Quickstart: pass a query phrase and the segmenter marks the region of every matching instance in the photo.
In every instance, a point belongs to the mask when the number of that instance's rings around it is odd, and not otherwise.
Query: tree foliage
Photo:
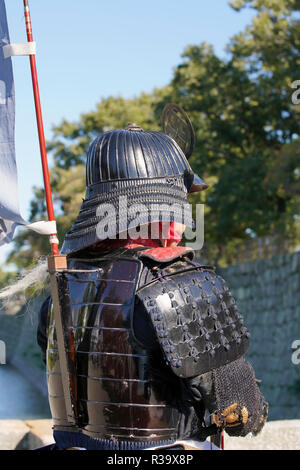
[[[77,216],[85,186],[85,173],[84,166],[89,144],[99,133],[115,128],[122,128],[129,122],[135,121],[145,129],[159,130],[161,112],[166,103],[175,102],[181,105],[190,116],[196,131],[196,147],[190,161],[193,169],[210,184],[210,188],[203,194],[191,197],[195,201],[206,202],[205,234],[214,262],[229,259],[226,253],[235,250],[241,240],[276,232],[295,241],[299,238],[299,215],[300,174],[299,107],[292,102],[292,83],[300,77],[300,24],[299,19],[300,0],[234,0],[229,3],[237,12],[244,8],[252,8],[255,12],[252,22],[243,31],[232,38],[227,46],[228,56],[226,60],[218,57],[211,46],[204,43],[187,47],[169,85],[164,88],[129,99],[110,97],[103,99],[94,110],[81,116],[78,122],[72,123],[65,121],[53,128],[53,139],[48,144],[48,150],[54,154],[54,165],[51,175],[60,239]],[[27,265],[34,258],[48,251],[47,240],[27,232],[16,237],[14,250],[9,259],[21,267]],[[46,215],[43,190],[35,189],[35,196],[31,205],[31,221],[39,220]]]

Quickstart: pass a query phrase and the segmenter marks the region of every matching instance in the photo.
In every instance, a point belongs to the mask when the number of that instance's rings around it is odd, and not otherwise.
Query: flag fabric
[[[1,43],[0,52],[0,245],[11,241],[17,224],[26,225],[26,223],[20,215],[18,200],[18,192],[17,171],[15,153],[15,97],[13,76],[12,63],[11,58],[4,59],[3,46],[10,43],[5,4],[4,0],[0,0],[0,39]]]
[[[23,219],[20,213],[18,201],[18,182],[15,149],[15,98],[13,74],[12,63],[11,57],[6,58],[2,48],[10,44],[10,42],[5,4],[4,0],[0,0],[0,246],[4,244],[12,241],[15,230],[18,225],[22,225],[40,234],[49,235],[56,233],[56,225],[55,221],[50,222],[46,221],[37,222],[30,224]],[[24,49],[24,45],[22,45],[22,50]]]

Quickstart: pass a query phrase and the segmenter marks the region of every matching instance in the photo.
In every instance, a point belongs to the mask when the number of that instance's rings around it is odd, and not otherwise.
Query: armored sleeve
[[[187,378],[196,376],[230,363],[243,356],[248,348],[250,335],[239,312],[234,299],[224,279],[217,275],[212,267],[202,266],[194,262],[190,263],[184,251],[181,258],[175,258],[169,262],[159,262],[153,255],[153,249],[142,253],[143,258],[148,257],[148,265],[153,277],[149,277],[137,288],[137,298],[144,306],[166,360],[176,375],[183,378]]]

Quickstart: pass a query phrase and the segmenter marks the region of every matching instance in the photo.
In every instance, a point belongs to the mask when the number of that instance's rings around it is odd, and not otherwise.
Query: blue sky
[[[130,0],[109,0],[86,0],[82,2],[78,0],[30,0],[30,5],[34,38],[37,43],[37,63],[46,139],[51,139],[51,126],[60,123],[63,118],[76,122],[82,113],[91,111],[102,97],[113,95],[121,95],[128,98],[138,94],[142,91],[150,92],[154,87],[164,86],[170,81],[174,67],[180,62],[180,56],[187,44],[211,43],[220,57],[225,55],[224,49],[230,38],[250,23],[253,12],[248,10],[237,13],[229,7],[227,0]],[[42,178],[34,110],[29,61],[28,57],[14,57],[13,62],[16,93],[16,145],[19,182],[19,195],[21,211],[24,218],[28,216],[32,187],[42,185]],[[5,0],[11,39],[12,43],[26,41],[22,0]],[[7,252],[7,248],[0,248],[0,258]]]

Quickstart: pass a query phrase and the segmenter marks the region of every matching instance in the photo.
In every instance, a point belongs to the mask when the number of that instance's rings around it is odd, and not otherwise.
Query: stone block
[[[299,272],[300,270],[300,253],[295,253],[292,255],[291,264],[291,271],[294,272]]]
[[[28,449],[31,450],[46,446],[54,443],[52,425],[52,420],[33,420],[31,421],[26,421],[26,425],[29,429],[28,442]]]
[[[287,420],[285,421],[271,421],[266,424],[260,433],[255,437],[251,437],[247,436],[243,438],[237,437],[230,437],[225,432],[225,450],[300,450],[300,420]]]
[[[28,439],[29,429],[26,424],[22,421],[18,420],[0,420],[0,450],[13,450],[17,449],[19,450],[23,450],[28,448]]]

